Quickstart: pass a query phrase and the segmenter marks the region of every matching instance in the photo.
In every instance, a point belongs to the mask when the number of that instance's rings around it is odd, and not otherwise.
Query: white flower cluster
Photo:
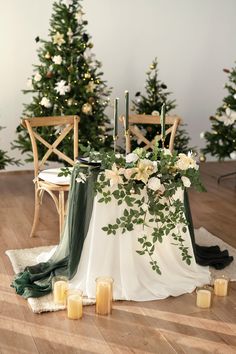
[[[230,108],[226,108],[225,113],[224,115],[220,116],[216,116],[216,119],[219,121],[223,122],[224,125],[227,126],[234,124],[236,121],[236,111],[231,110]]]

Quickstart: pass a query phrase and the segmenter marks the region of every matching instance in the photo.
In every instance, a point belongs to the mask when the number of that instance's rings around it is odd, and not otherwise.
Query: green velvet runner
[[[11,286],[15,288],[17,293],[25,298],[32,297],[39,297],[47,294],[52,291],[52,280],[55,275],[62,275],[66,276],[70,279],[73,277],[77,270],[81,255],[85,238],[87,234],[92,213],[94,196],[94,184],[97,178],[99,172],[99,168],[90,167],[84,167],[87,173],[88,168],[91,172],[85,183],[77,183],[77,169],[76,165],[72,172],[71,181],[71,186],[68,198],[68,216],[66,219],[64,230],[61,241],[54,255],[50,258],[48,262],[36,264],[36,265],[26,267],[24,271],[16,275]]]

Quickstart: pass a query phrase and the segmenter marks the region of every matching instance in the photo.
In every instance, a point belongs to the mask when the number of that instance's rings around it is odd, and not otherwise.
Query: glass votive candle
[[[197,288],[196,292],[197,294],[196,303],[197,307],[202,308],[209,308],[211,307],[212,299],[212,289],[209,287],[199,287],[201,288]]]
[[[214,282],[214,294],[217,296],[227,296],[228,294],[229,280],[230,279],[223,275],[215,279]]]
[[[77,289],[68,289],[67,298],[67,317],[74,320],[81,319],[83,315],[83,294],[81,290]]]
[[[100,315],[106,315],[111,314],[112,310],[113,289],[113,279],[110,277],[100,277],[96,278],[96,313]]]
[[[53,298],[54,303],[60,305],[66,305],[67,292],[68,288],[68,278],[65,276],[54,276],[52,280]]]

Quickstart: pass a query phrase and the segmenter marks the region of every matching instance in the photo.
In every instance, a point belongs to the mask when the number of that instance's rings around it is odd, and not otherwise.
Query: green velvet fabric
[[[94,196],[94,184],[97,178],[99,172],[98,168],[88,166],[83,168],[90,170],[90,174],[85,183],[76,183],[77,173],[76,165],[72,172],[71,181],[71,186],[69,194],[68,213],[61,241],[54,255],[50,258],[48,262],[36,264],[36,265],[26,267],[24,271],[16,275],[11,286],[14,287],[17,293],[25,298],[32,297],[39,297],[47,294],[52,291],[52,280],[54,276],[59,275],[67,276],[70,280],[73,277],[77,270],[81,255],[85,238],[87,234],[92,213]]]

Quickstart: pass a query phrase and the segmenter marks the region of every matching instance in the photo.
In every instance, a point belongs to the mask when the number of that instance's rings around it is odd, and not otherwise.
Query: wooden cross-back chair
[[[133,136],[138,139],[142,147],[147,150],[151,149],[153,150],[157,140],[159,142],[162,138],[161,133],[161,121],[160,116],[134,114],[129,116],[129,133],[126,137],[126,151],[127,153],[131,152],[131,140]],[[169,137],[169,141],[168,146],[166,145],[164,146],[172,152],[174,148],[174,141],[177,129],[181,121],[180,117],[176,116],[165,116],[165,127],[166,125],[165,137]],[[160,126],[160,134],[156,135],[153,140],[149,141],[144,135],[142,131],[138,125],[153,125]],[[125,127],[125,117],[121,115],[121,121]]]
[[[65,192],[69,191],[70,185],[70,177],[58,177],[61,168],[45,169],[45,165],[50,158],[51,154],[56,154],[60,160],[65,161],[71,166],[73,166],[78,156],[78,126],[80,119],[78,116],[57,116],[53,117],[41,117],[23,118],[20,123],[27,129],[30,136],[32,146],[34,162],[34,173],[35,195],[35,205],[33,225],[31,230],[30,237],[34,237],[39,220],[39,213],[42,202],[43,195],[45,191],[51,196],[56,206],[57,211],[59,215],[59,228],[60,236],[63,229],[65,210]],[[63,140],[72,130],[73,136],[73,160],[61,151],[60,150],[59,145]],[[58,131],[58,137],[55,132],[55,139],[52,144],[48,142],[37,132],[37,128],[42,127],[52,127],[54,125]],[[38,147],[39,142],[46,148],[46,152],[41,161],[39,160]]]

